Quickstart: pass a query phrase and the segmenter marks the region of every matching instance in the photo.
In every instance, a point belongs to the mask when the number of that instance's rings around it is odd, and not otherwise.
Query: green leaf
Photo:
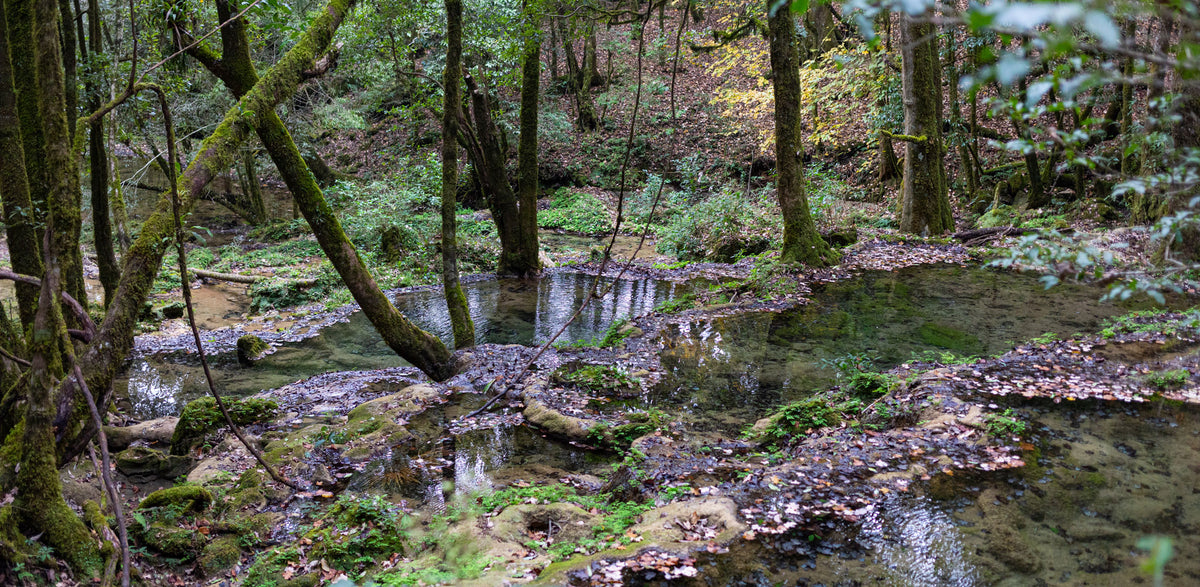
[[[809,7],[809,0],[793,0],[791,4],[791,12],[794,14],[802,14],[806,13]]]
[[[1093,35],[1100,41],[1101,45],[1107,48],[1113,48],[1119,45],[1121,40],[1121,34],[1116,26],[1108,15],[1099,11],[1088,11],[1084,18],[1084,28]]]

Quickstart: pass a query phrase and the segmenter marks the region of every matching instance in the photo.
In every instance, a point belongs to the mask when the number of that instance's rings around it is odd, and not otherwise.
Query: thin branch
[[[165,58],[159,62],[146,69],[138,79],[139,81],[144,80],[149,73],[190,49],[196,46],[213,35],[240,18],[247,12],[263,1],[261,0],[254,0],[241,11],[237,14],[232,16],[217,27],[204,35],[196,39],[191,43]]]
[[[96,334],[96,326],[90,316],[79,302],[69,294],[64,291],[61,296],[64,303],[71,308],[72,312],[84,327],[83,331],[74,331],[81,332],[89,340]],[[0,280],[8,280],[32,285],[37,287],[41,286],[42,280],[39,278],[6,270],[0,270]]]
[[[208,361],[206,357],[196,320],[191,296],[190,279],[181,278],[182,291],[190,327],[209,390],[231,431],[274,480],[295,490],[301,490],[296,483],[283,477],[265,460],[260,451],[249,442],[231,417],[225,403],[217,391]],[[173,167],[168,175],[180,275],[185,277],[189,275],[186,260],[186,253],[181,215],[177,176]],[[157,96],[162,110],[167,136],[168,160],[173,162],[176,158],[175,147],[175,132],[170,108],[164,90],[154,85],[153,90]]]

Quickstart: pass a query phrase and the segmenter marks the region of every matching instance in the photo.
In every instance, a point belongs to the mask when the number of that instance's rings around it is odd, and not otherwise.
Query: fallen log
[[[189,268],[190,273],[196,278],[208,279],[246,284],[253,284],[269,277],[225,273]],[[314,279],[292,279],[282,280],[288,283],[300,287],[310,287],[315,286],[318,280]]]

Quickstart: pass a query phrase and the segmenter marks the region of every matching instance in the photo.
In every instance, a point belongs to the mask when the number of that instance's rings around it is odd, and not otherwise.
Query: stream
[[[859,527],[816,540],[782,534],[770,548],[765,541],[736,541],[731,553],[699,558],[695,566],[711,585],[1023,585],[1035,578],[1038,584],[1125,584],[1141,580],[1135,543],[1145,535],[1175,536],[1178,583],[1200,580],[1200,546],[1190,539],[1200,526],[1200,467],[1172,465],[1200,461],[1200,420],[1192,407],[1178,407],[1165,416],[1152,405],[1092,405],[1027,410],[1041,453],[1027,467],[981,478],[962,477],[915,494],[895,494],[865,512]],[[669,320],[657,340],[664,376],[640,404],[659,409],[699,438],[733,437],[775,407],[837,384],[838,360],[857,352],[882,369],[913,362],[1002,353],[1015,343],[1049,333],[1062,337],[1096,330],[1104,318],[1129,312],[1137,305],[1099,302],[1096,288],[1061,286],[1047,293],[1033,277],[958,266],[925,266],[891,271],[870,271],[845,281],[817,286],[808,304],[784,311],[751,312],[696,321]],[[566,475],[601,476],[616,458],[545,438],[528,426],[506,422],[447,436],[441,427],[480,404],[478,395],[460,394],[449,403],[429,408],[408,425],[423,442],[421,458],[437,453],[456,493],[485,490],[518,480],[559,479]],[[222,392],[245,396],[325,373],[404,367],[359,313],[309,339],[285,345],[253,367],[242,367],[228,352],[213,358]],[[537,281],[489,280],[465,285],[479,343],[532,345],[543,342],[577,309],[593,279],[580,273],[556,271]],[[179,353],[134,358],[117,385],[118,395],[140,419],[172,414],[204,391],[195,358]],[[650,279],[626,279],[571,326],[561,340],[589,340],[601,337],[612,320],[645,315],[663,302],[708,285]],[[446,341],[452,335],[439,289],[399,295],[394,302],[409,317]],[[340,486],[353,491],[377,491],[389,472],[409,469],[410,453],[374,455]],[[439,509],[450,485],[424,472],[387,492]]]

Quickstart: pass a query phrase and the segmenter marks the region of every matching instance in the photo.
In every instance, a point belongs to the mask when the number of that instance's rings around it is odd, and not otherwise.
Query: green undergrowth
[[[226,426],[226,420],[212,397],[202,397],[188,403],[182,412],[171,439],[171,454],[181,455],[186,454],[204,439],[207,434]],[[232,420],[240,426],[264,422],[275,416],[279,405],[274,401],[256,398],[238,399],[228,398],[223,400]]]
[[[594,446],[619,452],[626,452],[635,440],[659,430],[665,429],[667,422],[667,415],[656,408],[645,411],[630,412],[626,414],[628,422],[623,424],[613,425],[602,423],[596,425],[588,430],[587,441]]]
[[[549,209],[538,210],[538,224],[541,228],[563,230],[569,232],[595,236],[610,233],[612,229],[612,222],[603,203],[593,195],[561,187],[551,196]]]
[[[1161,333],[1168,336],[1177,336],[1185,332],[1194,333],[1200,326],[1200,309],[1192,308],[1182,312],[1173,312],[1166,310],[1152,310],[1136,311],[1117,317],[1105,320],[1100,331],[1101,337],[1112,338],[1122,334],[1151,333]]]
[[[584,365],[580,366],[566,365],[555,370],[551,375],[551,382],[564,385],[571,385],[592,393],[607,394],[611,393],[626,394],[640,389],[640,379],[632,376],[624,369],[608,365]]]

